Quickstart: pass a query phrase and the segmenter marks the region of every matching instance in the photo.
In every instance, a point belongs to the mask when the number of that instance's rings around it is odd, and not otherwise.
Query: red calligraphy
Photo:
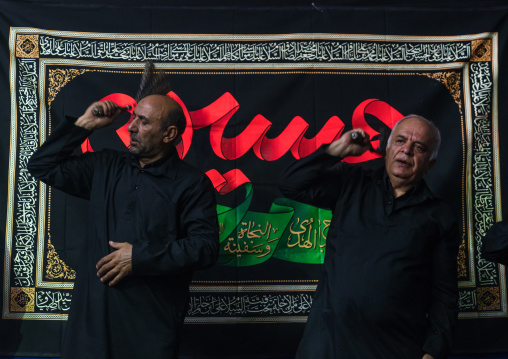
[[[167,94],[180,104],[185,114],[187,125],[177,148],[180,158],[184,158],[191,146],[194,130],[210,126],[210,141],[212,149],[217,156],[223,159],[230,160],[238,159],[244,155],[251,149],[259,159],[267,161],[276,161],[290,151],[297,160],[312,153],[322,145],[330,143],[339,138],[345,127],[344,123],[336,116],[331,117],[314,137],[308,139],[304,136],[310,125],[300,116],[294,117],[283,131],[277,137],[269,138],[266,134],[273,124],[261,114],[256,115],[243,131],[235,137],[229,138],[224,137],[224,131],[230,119],[239,109],[239,103],[228,91],[211,104],[199,110],[189,111],[183,102],[173,91]],[[352,122],[353,128],[363,128],[372,139],[380,133],[368,124],[365,118],[366,114],[374,116],[391,129],[403,115],[387,103],[376,99],[368,99],[359,104],[353,113]],[[207,172],[216,189],[222,194],[228,193],[243,184],[251,181],[238,169],[232,170],[223,175],[214,169]],[[137,102],[131,97],[120,93],[116,93],[104,97],[101,101],[111,100],[120,106],[131,106],[130,111],[131,115]],[[365,152],[362,156],[345,158],[346,162],[355,163],[368,161],[382,156],[372,152]],[[129,133],[127,129],[130,119],[126,124],[117,130],[118,135],[127,148],[129,145]],[[93,151],[88,138],[81,146],[83,152]],[[374,148],[379,147],[379,139],[371,141]]]

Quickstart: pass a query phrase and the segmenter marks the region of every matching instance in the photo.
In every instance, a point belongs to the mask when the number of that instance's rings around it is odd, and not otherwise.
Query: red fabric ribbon
[[[290,151],[297,160],[313,152],[323,144],[331,142],[339,137],[345,127],[342,121],[336,116],[331,117],[316,136],[310,139],[305,138],[304,135],[309,126],[303,118],[296,116],[283,131],[276,138],[267,138],[266,134],[273,124],[260,114],[256,115],[243,131],[237,136],[230,138],[224,138],[224,131],[229,121],[239,108],[239,104],[231,94],[227,92],[217,100],[203,109],[190,112],[194,129],[210,126],[210,140],[212,148],[215,154],[222,159],[233,160],[239,158],[252,148],[257,157],[263,160],[275,161]]]
[[[228,91],[211,104],[199,110],[189,112],[184,102],[172,91],[167,94],[180,104],[186,117],[186,128],[181,138],[181,142],[176,146],[180,158],[184,158],[191,147],[194,129],[199,129],[210,126],[210,143],[215,154],[222,159],[231,160],[238,159],[252,149],[258,158],[268,161],[274,161],[280,158],[290,151],[297,160],[312,153],[322,145],[330,143],[339,138],[345,127],[344,123],[336,116],[331,117],[313,138],[304,137],[309,125],[304,119],[299,116],[294,117],[285,129],[277,136],[269,139],[266,134],[273,124],[260,114],[256,115],[243,131],[237,136],[230,138],[224,138],[224,131],[229,121],[239,108],[239,103]],[[403,115],[387,103],[376,99],[368,99],[359,104],[353,113],[352,122],[353,128],[362,128],[372,138],[380,133],[368,124],[365,118],[366,114],[374,116],[391,129]],[[222,175],[213,168],[206,173],[216,188],[222,195],[230,192],[239,186],[250,181],[239,168],[232,170]],[[131,106],[130,113],[134,110],[136,103],[132,97],[118,92],[104,97],[101,101],[111,100],[120,106]],[[363,155],[356,157],[347,157],[344,161],[351,163],[365,162],[382,156],[367,150]],[[130,138],[128,130],[129,120],[126,124],[116,131],[125,146],[129,146]],[[88,139],[81,146],[83,152],[93,151]],[[374,148],[379,147],[379,139],[371,141]]]
[[[365,118],[365,114],[373,115],[392,130],[396,122],[404,116],[394,108],[385,102],[375,99],[369,99],[364,101],[359,105],[358,105],[353,114],[352,121],[353,128],[361,128],[372,138],[377,135],[379,135],[379,132],[373,129],[367,122]],[[382,157],[379,154],[368,151],[360,156],[355,157],[351,156],[344,159],[345,162],[352,163],[359,163]],[[377,149],[379,145],[380,140],[373,140],[371,142],[374,149]]]

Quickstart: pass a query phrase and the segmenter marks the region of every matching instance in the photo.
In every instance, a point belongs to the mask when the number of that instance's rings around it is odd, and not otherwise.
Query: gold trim
[[[47,254],[48,264],[47,262],[45,277],[50,280],[58,279],[62,279],[73,280],[76,278],[76,272],[72,268],[65,264],[64,260],[61,260],[52,243],[50,238],[48,238],[48,250]]]
[[[485,311],[497,311],[501,310],[500,287],[477,287],[478,312]]]
[[[51,105],[54,100],[63,87],[72,80],[88,71],[93,71],[95,70],[83,69],[56,69],[54,70],[50,69],[48,76],[48,97],[47,95],[48,107],[47,109],[48,113],[48,134],[51,133]]]
[[[51,103],[56,97],[56,96],[65,85],[78,76],[88,71],[93,71],[88,69],[53,69],[55,70],[50,69],[48,79],[49,84],[48,89],[48,107]]]
[[[72,80],[88,71],[94,71],[87,69],[74,69],[49,69],[48,80],[48,94],[47,98],[48,104],[48,115],[51,119],[51,105],[57,95],[62,89],[62,88]],[[50,239],[50,233],[48,233],[47,249],[47,253],[46,257],[48,261],[45,270],[45,279],[52,280],[59,279],[74,280],[76,277],[76,271],[70,267],[62,260],[60,258]],[[50,220],[51,190],[50,188],[48,195],[48,212],[47,214],[48,228],[50,227]],[[48,123],[48,131],[51,132],[51,120]]]
[[[468,272],[466,264],[467,263],[466,250],[466,240],[465,236],[462,236],[462,240],[460,245],[459,247],[457,259],[457,275],[459,280],[466,278],[468,278]]]
[[[11,298],[10,305],[10,311],[15,312],[34,312],[35,304],[35,287],[11,287],[10,298]]]
[[[423,75],[436,80],[444,84],[449,91],[457,105],[458,105],[461,116],[463,115],[462,107],[462,96],[461,85],[463,80],[461,72],[451,71],[449,72],[444,72],[424,73],[421,74]]]
[[[462,93],[462,88],[463,78],[461,72],[451,71],[443,72],[424,73],[420,74],[440,82],[447,88],[455,102],[458,106],[461,117],[461,124],[464,120],[463,114]],[[461,243],[459,247],[457,259],[458,280],[469,277],[468,276],[466,249],[466,235],[463,233]],[[463,219],[465,224],[466,218],[463,211]],[[467,191],[463,190],[464,194]]]
[[[480,40],[471,40],[471,53],[470,62],[492,62],[492,39],[482,39]]]
[[[39,58],[39,35],[30,35],[18,34],[16,38],[16,57],[25,58]]]

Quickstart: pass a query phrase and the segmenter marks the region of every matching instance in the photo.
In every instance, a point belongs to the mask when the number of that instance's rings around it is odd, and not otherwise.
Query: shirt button
[[[392,201],[388,201],[388,205],[391,205],[392,203]]]
[[[135,186],[135,190],[137,190],[139,187],[140,186]]]

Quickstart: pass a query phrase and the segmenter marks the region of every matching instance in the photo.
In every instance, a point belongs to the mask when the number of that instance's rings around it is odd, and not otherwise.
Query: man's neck
[[[406,193],[414,186],[415,182],[408,182],[402,179],[400,179],[396,177],[389,177],[393,190],[393,194],[395,198],[397,198],[402,196]]]
[[[174,147],[168,147],[165,151],[154,157],[138,157],[138,160],[141,168],[143,168],[146,166],[159,160],[162,158],[166,157],[172,151]]]
[[[395,198],[397,198],[402,196],[408,191],[410,187],[408,188],[394,188],[394,189],[393,193]]]

